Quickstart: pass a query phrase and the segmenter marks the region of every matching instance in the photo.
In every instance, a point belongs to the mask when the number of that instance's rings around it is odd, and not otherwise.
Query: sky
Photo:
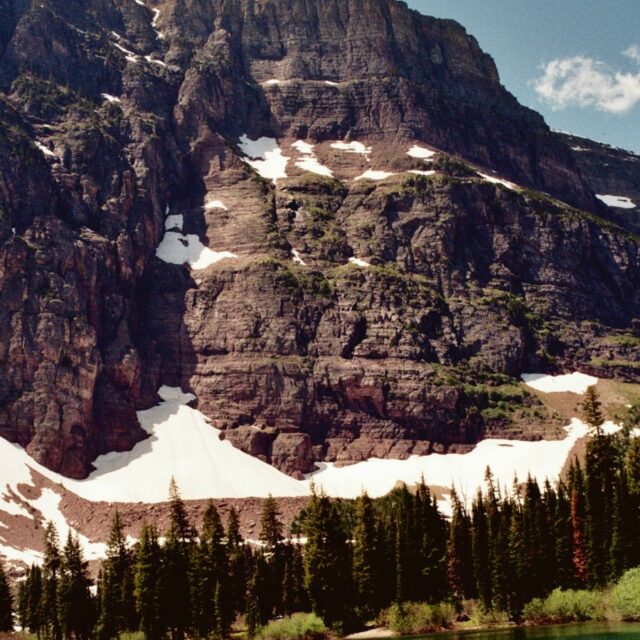
[[[409,6],[427,15],[457,20],[477,39],[483,50],[492,55],[497,65],[503,85],[523,103],[542,114],[551,127],[634,151],[640,153],[640,0],[406,0]]]

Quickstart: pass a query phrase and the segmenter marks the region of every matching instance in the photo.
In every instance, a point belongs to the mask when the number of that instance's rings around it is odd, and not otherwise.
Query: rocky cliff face
[[[559,134],[560,138],[568,145],[573,153],[576,163],[594,191],[603,196],[616,196],[623,199],[621,207],[610,207],[609,217],[621,226],[635,233],[640,233],[640,156],[631,152],[569,134]]]
[[[154,403],[159,384],[179,385],[196,393],[198,405],[234,444],[292,474],[305,473],[319,460],[347,461],[467,447],[488,431],[538,438],[554,419],[513,381],[524,370],[580,369],[637,380],[639,372],[640,260],[637,231],[594,197],[595,173],[533,112],[520,106],[501,85],[493,62],[459,24],[421,16],[395,0],[172,0],[142,3],[131,0],[0,1],[0,435],[22,444],[41,463],[75,477],[86,475],[96,454],[129,447],[143,436],[134,411]]]

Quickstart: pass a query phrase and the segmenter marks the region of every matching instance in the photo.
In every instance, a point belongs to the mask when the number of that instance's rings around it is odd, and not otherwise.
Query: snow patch
[[[420,146],[415,145],[406,153],[411,157],[426,160],[432,160],[436,153],[436,152]]]
[[[301,140],[298,140],[291,145],[304,157],[295,160],[295,166],[307,172],[311,172],[328,177],[333,177],[333,171],[319,162],[315,153],[314,145]]]
[[[596,194],[596,197],[610,207],[620,208],[625,209],[632,209],[636,208],[636,204],[629,198],[625,196],[608,195]]]
[[[351,257],[350,259],[349,257],[349,263],[362,268],[366,268],[372,266],[367,262],[361,259],[355,257]]]
[[[165,262],[178,265],[187,264],[194,270],[201,270],[226,258],[237,258],[237,254],[227,251],[214,251],[204,245],[196,234],[185,235],[174,231],[167,231],[156,251],[156,256]]]
[[[51,489],[45,488],[37,499],[31,501],[32,506],[38,510],[46,521],[53,523],[58,533],[61,544],[64,545],[69,534],[76,536],[84,552],[86,560],[93,560],[105,557],[107,544],[103,543],[98,543],[92,542],[85,536],[79,533],[69,525],[65,517],[60,509],[60,503],[63,497]]]
[[[314,152],[315,145],[309,143],[302,140],[298,140],[290,145],[303,155],[315,155],[315,150]]]
[[[268,86],[276,85],[281,84],[281,80],[275,79],[270,79],[262,83],[263,85]]]
[[[318,488],[335,497],[355,498],[365,490],[373,497],[385,496],[400,481],[409,485],[419,483],[422,477],[428,485],[446,487],[454,486],[461,496],[472,499],[478,488],[486,486],[484,478],[487,466],[491,468],[496,484],[509,492],[515,476],[523,482],[529,474],[541,483],[547,478],[551,481],[557,479],[575,442],[588,433],[588,428],[581,420],[573,419],[570,425],[565,428],[568,436],[561,440],[528,442],[496,439],[481,441],[471,452],[464,454],[433,454],[425,456],[414,456],[406,460],[371,459],[367,461],[343,467],[337,467],[332,463],[321,463],[316,465],[320,470],[307,476]]]
[[[139,63],[139,59],[138,55],[131,51],[126,48],[118,43],[112,42],[112,45],[120,51],[125,54],[126,60],[132,63],[137,64]]]
[[[35,564],[41,564],[44,558],[42,553],[37,551],[25,548],[18,548],[10,546],[6,544],[0,543],[0,555],[3,556],[6,561],[11,562],[21,562],[28,566]]]
[[[159,59],[155,58],[149,55],[145,55],[147,56],[144,56],[145,61],[149,63],[155,64],[161,66],[165,68],[168,66],[165,62]]]
[[[211,426],[208,419],[200,412],[188,406],[195,396],[180,389],[163,386],[158,392],[162,402],[153,408],[138,412],[138,417],[149,438],[137,444],[130,452],[105,454],[94,461],[95,471],[85,480],[63,480],[63,484],[70,490],[86,499],[95,501],[156,503],[166,501],[170,478],[174,477],[183,498],[188,499],[260,497],[275,496],[308,496],[307,485],[284,474],[270,465],[235,448],[230,442],[220,439],[220,431]]]
[[[516,190],[518,186],[513,183],[503,179],[499,178],[486,174],[478,172],[477,176],[478,175],[488,182],[501,185],[508,189],[512,190]]]
[[[160,15],[160,9],[156,8],[150,8],[153,14],[153,18],[151,24],[151,25],[155,32],[157,38],[161,40],[165,38],[164,33],[158,30],[158,22]]]
[[[356,141],[348,142],[338,141],[330,144],[331,147],[335,149],[349,153],[364,155],[368,161],[369,156],[372,152],[372,146],[367,147],[367,146],[360,142]]]
[[[297,250],[292,248],[292,256],[293,262],[297,263],[303,266],[306,266],[306,264],[301,257],[298,251]]]
[[[394,175],[394,173],[378,170],[368,170],[359,176],[355,178],[356,181],[361,180],[372,180],[377,181],[385,179]]]
[[[207,200],[204,206],[205,210],[221,209],[222,210],[228,211],[228,209],[221,201],[216,199],[212,200]]]
[[[47,157],[51,157],[55,158],[57,157],[55,153],[46,146],[40,142],[36,140],[37,141],[34,141],[35,146]]]
[[[165,220],[165,230],[178,231],[182,231],[183,225],[183,215],[179,214],[175,214],[173,215],[168,215]]]
[[[339,86],[339,83],[334,81],[324,80],[325,84],[329,86]]]
[[[262,137],[256,140],[251,140],[245,133],[240,137],[239,146],[246,158],[247,163],[251,166],[264,178],[275,182],[279,179],[288,177],[286,171],[289,158],[283,155],[281,150],[277,142],[274,138]]]
[[[596,385],[599,379],[579,372],[572,373],[555,376],[546,374],[526,373],[522,374],[521,378],[526,385],[544,393],[552,393],[569,392],[577,394],[584,394],[589,386]]]
[[[121,103],[121,99],[118,97],[106,93],[102,93],[101,95],[103,99],[110,103]]]
[[[425,171],[419,170],[410,170],[409,173],[425,176],[432,176],[436,174],[436,170],[429,170]]]

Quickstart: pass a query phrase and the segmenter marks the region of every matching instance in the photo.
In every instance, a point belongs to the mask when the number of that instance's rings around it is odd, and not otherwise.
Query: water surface
[[[566,639],[575,640],[640,640],[640,623],[604,623],[595,623],[511,628],[496,630],[449,632],[434,634],[429,634],[419,637],[430,640],[562,640]]]

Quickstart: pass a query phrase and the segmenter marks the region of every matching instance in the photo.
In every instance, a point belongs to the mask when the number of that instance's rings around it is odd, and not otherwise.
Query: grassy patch
[[[524,606],[523,616],[526,621],[536,624],[556,624],[606,619],[605,609],[602,594],[599,592],[583,590],[564,590],[556,589],[546,598],[536,598]]]
[[[404,603],[400,605],[395,604],[381,614],[381,623],[401,635],[425,633],[443,630],[452,628],[456,618],[455,607],[449,603],[430,604],[424,603]]]
[[[261,640],[322,640],[329,637],[329,631],[322,620],[314,614],[310,613],[296,613],[291,616],[270,622],[258,633],[257,637]]]

